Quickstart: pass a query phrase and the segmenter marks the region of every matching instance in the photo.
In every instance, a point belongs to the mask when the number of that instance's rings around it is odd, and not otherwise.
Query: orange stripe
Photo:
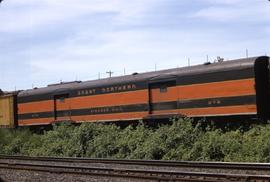
[[[158,114],[156,115],[163,114],[179,114],[179,110],[175,109],[176,110],[164,110],[156,111],[152,111],[152,115]]]
[[[146,90],[140,90],[138,91],[127,92],[119,93],[115,93],[100,95],[81,97],[71,98],[66,100],[69,100],[70,108],[73,109],[91,108],[96,107],[103,107],[110,106],[125,105],[138,104],[147,103],[148,101],[148,91]],[[60,107],[59,110],[64,110],[64,109]]]
[[[184,115],[189,117],[200,116],[206,116],[223,115],[227,115],[246,114],[251,114],[251,113],[255,114],[257,113],[257,109],[256,105],[243,105],[239,106],[235,106],[217,107],[200,108],[188,109],[182,109],[157,111],[153,111],[153,115],[158,114],[156,115],[163,114],[177,114]]]
[[[256,114],[257,113],[257,109],[256,105],[243,105],[241,106],[235,106],[221,107],[213,108],[215,107],[210,108],[206,108],[188,109],[180,109],[180,113],[182,114],[190,117],[195,116],[199,116],[218,115],[227,115],[244,114],[248,114],[252,113]]]
[[[241,80],[228,81],[208,83],[188,85],[183,86],[171,87],[168,88],[166,93],[160,93],[160,89],[152,89],[151,92],[151,99],[152,103],[164,102],[175,101],[179,99],[183,100],[186,99],[202,99],[206,98],[227,97],[239,96],[250,95],[255,95],[256,93],[255,87],[255,83],[254,79],[245,79]]]
[[[154,103],[160,102],[173,101],[177,100],[178,96],[178,90],[180,90],[176,87],[168,87],[167,90],[167,92],[162,93],[161,94],[160,89],[151,89],[151,102]]]
[[[78,123],[83,122],[91,122],[104,121],[129,120],[133,120],[131,119],[137,120],[142,119],[147,116],[148,112],[136,112],[132,113],[121,113],[113,114],[95,115],[76,116],[72,116],[71,119],[72,120],[78,122]],[[39,119],[35,119],[21,120],[19,122],[19,126],[35,125],[46,124],[50,124],[54,122],[54,118],[43,118]]]
[[[178,87],[180,95],[179,99],[200,99],[204,98],[225,97],[236,96],[251,95],[255,95],[255,83],[254,79],[243,79],[245,80],[228,81],[211,83],[199,84],[192,85],[186,86],[180,86]]]
[[[55,120],[62,121],[67,120],[71,120],[71,116],[65,116],[61,117],[57,117],[57,119]]]
[[[18,114],[23,114],[27,113],[40,112],[53,111],[54,109],[54,101],[52,100],[48,100],[50,101],[46,101],[34,102],[28,103],[18,104]]]
[[[43,125],[50,124],[54,122],[54,118],[39,118],[41,119],[36,119],[20,120],[18,121],[18,125],[20,126],[35,125]]]
[[[55,103],[56,103],[56,109],[57,111],[62,110],[71,110],[72,108],[71,99],[68,99],[68,98],[64,100],[64,102],[61,101],[57,99]]]
[[[125,105],[138,104],[147,103],[148,101],[148,90],[138,90],[140,91],[125,92],[119,93],[115,93],[100,95],[87,96],[81,97],[69,98],[65,99],[65,100],[64,104],[57,100],[57,108],[58,110],[79,109],[85,108],[102,107],[120,105]],[[29,113],[44,112],[53,111],[54,109],[54,102],[55,101],[52,100],[48,101],[44,101],[28,103],[19,104],[19,109],[18,113],[20,114]]]
[[[119,120],[125,120],[138,119],[142,119],[148,115],[148,112],[134,112],[130,113],[124,113],[110,114],[98,115],[94,115],[76,116],[71,116],[72,120],[77,121],[102,121]]]

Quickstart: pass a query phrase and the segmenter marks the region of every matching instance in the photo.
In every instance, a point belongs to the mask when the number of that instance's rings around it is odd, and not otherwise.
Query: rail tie
[[[258,181],[262,182],[266,181],[270,181],[270,164],[250,163],[228,163],[186,162],[166,161],[136,160],[119,160],[79,158],[64,158],[36,157],[14,156],[6,156],[0,155],[0,181],[8,181],[9,179],[5,178],[5,171],[8,172],[12,171],[20,173],[22,176],[25,171],[35,174],[40,174],[47,173],[50,175],[63,176],[68,178],[66,179],[73,179],[74,176],[78,177],[79,176],[88,177],[112,179],[132,180],[143,181],[221,181]],[[196,171],[192,171],[193,168],[200,169]],[[198,171],[203,169],[208,169],[205,171]],[[221,172],[216,170],[223,170]]]

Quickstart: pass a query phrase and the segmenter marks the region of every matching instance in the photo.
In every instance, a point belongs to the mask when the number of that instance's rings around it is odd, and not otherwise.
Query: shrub
[[[123,129],[113,124],[84,123],[78,126],[75,126],[69,123],[62,123],[53,125],[53,129],[42,134],[36,134],[27,129],[0,129],[0,154],[17,155],[41,156],[78,157],[109,158],[138,159],[175,160],[210,161],[251,162],[270,162],[270,124],[256,125],[244,130],[240,128],[231,130],[227,128],[223,130],[215,128],[215,126],[211,124],[207,126],[198,122],[195,126],[190,119],[174,119],[172,125],[161,125],[153,128],[141,123],[137,126],[129,126]]]

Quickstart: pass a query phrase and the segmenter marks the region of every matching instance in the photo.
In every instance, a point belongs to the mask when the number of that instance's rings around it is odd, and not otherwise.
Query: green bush
[[[10,155],[46,156],[107,158],[130,159],[179,160],[204,161],[253,162],[270,162],[270,124],[259,125],[259,124],[253,126],[248,129],[218,129],[212,124],[207,127],[203,126],[198,122],[195,126],[189,118],[184,119],[175,119],[171,125],[160,125],[156,127],[150,127],[141,123],[137,126],[129,126],[123,129],[113,124],[84,123],[78,126],[75,126],[69,123],[62,123],[53,125],[53,129],[42,134],[37,134],[27,129],[0,129],[0,153]]]
[[[29,130],[25,129],[21,129],[17,130],[13,129],[1,129],[0,132],[1,141],[0,143],[1,147],[0,151],[4,154],[15,155],[22,154],[22,149],[25,143],[32,137],[32,133]]]

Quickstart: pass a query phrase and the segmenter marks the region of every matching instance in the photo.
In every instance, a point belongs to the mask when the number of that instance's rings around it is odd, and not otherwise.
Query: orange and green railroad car
[[[263,56],[261,57],[249,58],[181,68],[170,69],[166,70],[110,78],[91,81],[63,83],[51,85],[47,87],[21,91],[18,95],[18,102],[17,109],[19,126],[45,125],[61,121],[71,121],[79,123],[86,122],[94,122],[117,121],[138,120],[162,118],[168,118],[174,116],[183,116],[199,118],[204,117],[247,117],[265,120],[270,119],[270,96],[269,57]]]

